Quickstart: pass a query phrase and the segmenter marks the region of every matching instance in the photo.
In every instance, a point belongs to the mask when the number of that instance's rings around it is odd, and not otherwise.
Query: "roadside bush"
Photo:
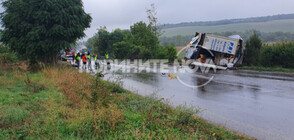
[[[160,46],[156,49],[158,49],[157,54],[157,58],[160,59],[166,59],[167,53],[167,48],[166,50],[164,46]]]
[[[9,63],[13,63],[18,62],[18,58],[16,54],[14,53],[0,53],[0,63],[4,64]]]
[[[10,48],[5,45],[1,44],[0,45],[0,64],[14,63],[18,61],[18,59],[17,54],[11,51]]]
[[[122,88],[123,86],[123,82],[121,78],[117,78],[112,84],[111,82],[112,86],[111,85],[112,89],[111,87],[113,93],[123,93],[126,91]]]
[[[269,46],[263,46],[261,50],[260,58],[261,62],[259,63],[263,66],[270,67],[279,67],[290,68],[294,68],[294,43],[279,43],[281,44],[276,44]]]
[[[176,121],[178,124],[182,124],[184,125],[190,123],[195,123],[194,121],[196,120],[191,116],[198,114],[200,111],[200,109],[198,109],[192,106],[193,105],[189,106],[185,104],[183,105],[177,106],[176,109],[180,111],[178,112],[177,116]]]
[[[177,51],[175,47],[168,45],[166,46],[161,46],[156,49],[158,49],[157,54],[157,58],[160,59],[168,59],[169,63],[173,63],[174,61],[177,57]]]
[[[5,53],[9,52],[9,47],[6,46],[2,44],[0,44],[0,55],[1,53]]]
[[[173,63],[174,61],[177,57],[177,51],[175,47],[171,46],[166,46],[167,52],[167,58],[169,61],[169,63]]]

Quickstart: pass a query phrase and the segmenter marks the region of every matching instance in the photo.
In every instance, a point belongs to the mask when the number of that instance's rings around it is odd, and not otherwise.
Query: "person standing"
[[[89,51],[87,55],[88,66],[88,70],[92,70],[91,63],[91,53]]]
[[[74,58],[74,66],[76,64],[77,58],[77,53],[75,53],[74,56],[73,60]]]
[[[87,70],[86,69],[87,59],[85,54],[82,55],[83,65],[83,69]]]
[[[80,66],[81,54],[79,52],[77,55],[76,61],[77,59],[76,64],[77,62],[77,67],[79,70]]]
[[[108,52],[105,53],[105,58],[108,66],[109,64],[110,66],[109,56]]]
[[[105,54],[105,59],[109,60],[107,59],[109,59],[109,55],[107,51]]]
[[[100,66],[97,58],[98,58],[97,54],[96,53],[94,57],[95,67],[96,71],[98,68],[100,68]]]

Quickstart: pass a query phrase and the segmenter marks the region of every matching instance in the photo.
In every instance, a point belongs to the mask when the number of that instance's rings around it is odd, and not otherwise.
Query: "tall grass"
[[[19,107],[10,107],[5,109],[3,115],[2,115],[0,124],[5,125],[9,125],[22,123],[28,116],[29,118],[30,112]]]
[[[0,97],[1,103],[0,118],[0,122],[6,126],[0,124],[0,139],[104,139],[248,139],[247,137],[239,135],[224,129],[216,127],[198,118],[191,116],[199,110],[185,106],[175,109],[166,104],[164,99],[159,98],[155,96],[143,97],[122,89],[119,84],[115,84],[104,81],[98,77],[94,77],[88,74],[81,73],[67,66],[62,65],[57,67],[48,67],[38,73],[28,73],[21,75],[20,72],[8,72],[4,75],[0,77],[0,81],[11,78],[14,82],[0,84]],[[42,90],[35,91],[33,87],[42,87]],[[27,86],[32,87],[27,90]]]

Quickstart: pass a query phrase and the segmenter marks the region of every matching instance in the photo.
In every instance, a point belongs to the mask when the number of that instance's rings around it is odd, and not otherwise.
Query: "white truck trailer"
[[[242,64],[244,48],[243,47],[243,40],[239,35],[235,35],[227,37],[218,36],[210,34],[204,33],[196,33],[195,37],[192,40],[187,46],[185,60],[189,60],[190,64],[196,61],[204,63],[206,59],[212,59],[215,65],[230,68],[232,68],[238,65]]]

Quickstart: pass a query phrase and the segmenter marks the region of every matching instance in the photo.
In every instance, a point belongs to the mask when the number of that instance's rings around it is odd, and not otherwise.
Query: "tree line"
[[[123,30],[117,29],[112,32],[107,31],[106,27],[99,29],[97,33],[93,37],[88,40],[86,44],[87,48],[91,48],[94,52],[100,54],[101,57],[107,52],[112,58],[121,59],[168,59],[171,63],[176,59],[177,55],[176,48],[170,45],[165,46],[161,45],[158,39],[157,32],[154,32],[151,24],[147,25],[147,24],[141,21],[141,22],[136,23],[130,27],[130,30]]]
[[[138,22],[131,26],[130,25],[130,30],[123,30],[117,29],[112,32],[108,32],[106,27],[101,27],[96,34],[87,41],[86,44],[87,47],[92,49],[96,53],[100,54],[100,56],[107,52],[112,58],[119,59],[168,59],[171,64],[177,57],[177,51],[175,47],[171,45],[160,45],[159,36],[162,36],[161,27],[156,16],[157,12],[154,4],[151,4],[151,8],[146,10],[147,16],[149,23],[142,22]]]

